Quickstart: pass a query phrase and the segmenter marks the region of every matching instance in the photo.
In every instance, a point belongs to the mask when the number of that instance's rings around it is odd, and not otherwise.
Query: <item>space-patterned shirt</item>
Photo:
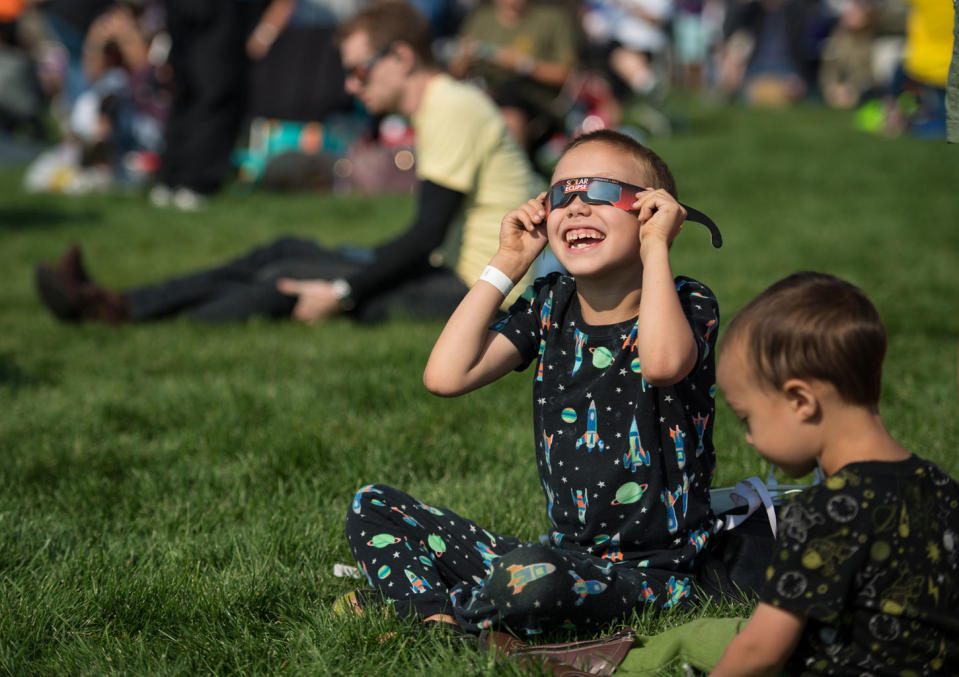
[[[638,318],[604,327],[584,323],[573,277],[554,273],[535,282],[511,308],[508,317],[493,326],[516,346],[523,358],[519,371],[538,361],[533,383],[533,417],[538,469],[552,526],[549,538],[554,545],[598,555],[611,561],[678,571],[688,570],[708,540],[712,521],[708,491],[715,465],[712,437],[715,386],[714,349],[718,324],[718,304],[711,290],[686,276],[675,279],[680,302],[692,329],[698,349],[697,365],[685,379],[669,387],[654,387],[644,381],[637,346]]]
[[[783,510],[779,522],[778,553],[774,556],[761,597],[764,602],[808,618],[803,634],[785,669],[791,675],[959,675],[959,484],[934,464],[914,456],[900,462],[859,462],[849,464],[817,486],[797,494]]]

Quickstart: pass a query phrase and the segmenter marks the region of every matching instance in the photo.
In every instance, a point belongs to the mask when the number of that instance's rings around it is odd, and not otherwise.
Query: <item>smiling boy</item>
[[[471,632],[497,624],[532,634],[562,625],[596,628],[646,606],[669,609],[695,598],[694,583],[702,582],[713,518],[709,505],[709,486],[715,462],[711,437],[713,413],[713,353],[719,309],[710,289],[687,277],[673,277],[668,251],[688,212],[676,200],[675,182],[664,162],[653,152],[623,134],[604,130],[575,139],[558,161],[551,190],[508,214],[503,221],[498,252],[449,320],[433,350],[423,376],[428,390],[445,397],[464,394],[538,360],[533,386],[533,418],[537,465],[551,527],[546,543],[526,543],[488,531],[445,508],[430,507],[391,487],[370,484],[359,492],[347,519],[347,535],[356,558],[368,572],[387,560],[393,570],[408,570],[425,587],[370,579],[400,609],[425,617],[440,613]],[[499,306],[547,243],[571,275],[550,274],[527,289],[505,319],[490,327]],[[368,544],[369,533],[398,536],[383,549]]]

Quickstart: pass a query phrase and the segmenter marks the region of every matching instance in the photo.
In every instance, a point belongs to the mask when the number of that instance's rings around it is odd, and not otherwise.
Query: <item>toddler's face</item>
[[[793,468],[801,476],[808,472],[810,464],[814,463],[819,451],[808,429],[804,426],[791,401],[783,392],[761,385],[745,355],[745,340],[738,338],[723,346],[717,370],[717,381],[729,406],[745,427],[745,441],[756,448],[761,455],[782,468],[788,475]]]
[[[607,204],[588,204],[575,196],[568,204],[551,209],[547,219],[547,233],[551,248],[559,260],[570,273],[579,278],[603,274],[619,268],[641,266],[639,255],[639,226],[636,214]],[[604,142],[590,142],[570,150],[559,161],[553,174],[551,184],[568,179],[584,177],[601,177],[646,187],[648,182],[635,159],[628,153]]]

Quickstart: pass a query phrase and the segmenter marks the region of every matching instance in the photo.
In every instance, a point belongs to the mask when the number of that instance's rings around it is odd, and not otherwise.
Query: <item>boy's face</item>
[[[639,225],[636,214],[607,204],[588,204],[575,196],[567,205],[551,209],[547,219],[547,233],[551,249],[567,270],[574,276],[581,277],[607,273],[623,267],[641,268],[640,255]],[[571,178],[588,177],[609,178],[640,186],[647,186],[648,182],[635,159],[627,152],[604,142],[591,142],[573,148],[560,159],[554,171],[551,184]]]
[[[744,339],[738,338],[724,346],[717,369],[717,381],[729,406],[745,426],[745,438],[761,455],[781,468],[790,476],[799,477],[809,472],[820,451],[812,428],[804,423],[793,402],[785,393],[768,386],[763,387],[746,360]]]

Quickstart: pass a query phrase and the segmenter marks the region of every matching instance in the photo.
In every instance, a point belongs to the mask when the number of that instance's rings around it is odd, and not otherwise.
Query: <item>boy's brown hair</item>
[[[337,40],[341,42],[354,33],[363,32],[368,35],[371,48],[375,51],[385,50],[398,41],[409,45],[421,65],[431,67],[437,65],[432,50],[432,36],[429,24],[423,15],[404,0],[377,0],[340,25],[337,31]]]
[[[650,187],[664,189],[678,200],[678,192],[674,177],[663,159],[650,149],[628,135],[609,129],[600,129],[577,137],[567,144],[562,153],[564,155],[569,151],[586,143],[597,142],[607,143],[632,155],[639,164],[650,183]]]
[[[880,396],[882,364],[886,349],[886,336],[883,323],[876,308],[859,288],[832,275],[806,271],[793,274],[773,284],[754,299],[733,318],[723,335],[722,346],[742,339],[747,362],[764,385],[779,388],[790,378],[816,379],[832,384],[845,402],[877,409]]]

